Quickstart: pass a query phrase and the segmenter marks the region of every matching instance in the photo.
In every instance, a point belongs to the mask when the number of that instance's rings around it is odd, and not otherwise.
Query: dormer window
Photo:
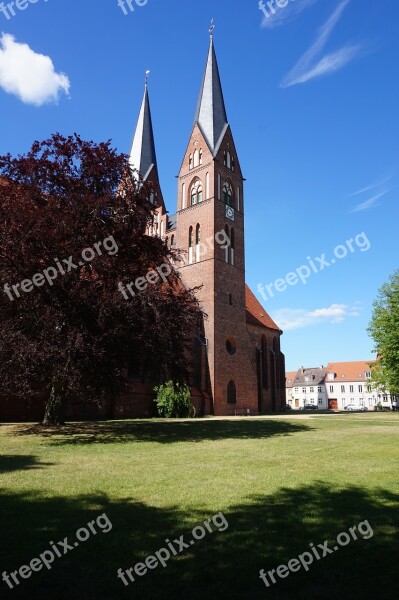
[[[333,373],[328,373],[328,379],[330,380],[334,380],[335,378],[335,374]]]

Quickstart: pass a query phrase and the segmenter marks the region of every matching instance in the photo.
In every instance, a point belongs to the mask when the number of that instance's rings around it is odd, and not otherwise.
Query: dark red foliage
[[[162,240],[144,235],[145,228],[151,215],[148,186],[137,185],[128,168],[127,156],[115,153],[109,142],[100,144],[82,141],[78,135],[66,138],[58,134],[43,142],[35,142],[29,154],[15,158],[8,155],[0,158],[0,392],[30,394],[37,386],[61,389],[64,396],[99,400],[108,394],[117,393],[126,379],[128,363],[135,372],[145,374],[156,382],[167,379],[187,381],[184,339],[191,335],[198,321],[199,311],[192,292],[185,289],[174,270],[165,284],[160,281],[126,301],[118,288],[119,282],[127,284],[147,274],[149,270],[169,261],[170,253]],[[50,267],[56,267],[56,258],[67,272],[67,264],[61,261],[71,258],[78,267],[63,275],[59,273],[52,286],[46,283],[27,292],[21,292],[11,300],[3,286],[19,284]],[[82,251],[105,241],[113,250],[108,253],[102,245],[102,254],[87,262],[82,260]]]

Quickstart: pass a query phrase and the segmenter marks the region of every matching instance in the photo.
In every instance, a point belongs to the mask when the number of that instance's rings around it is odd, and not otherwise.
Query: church
[[[246,203],[243,174],[227,115],[212,33],[191,134],[178,175],[177,211],[171,216],[167,210],[159,178],[147,81],[130,154],[130,163],[142,180],[150,183],[153,190],[154,215],[147,234],[159,236],[180,253],[176,265],[187,288],[201,287],[196,294],[201,308],[205,315],[202,326],[203,334],[196,337],[190,359],[192,366],[192,397],[198,414],[230,415],[239,414],[261,414],[282,410],[285,406],[285,361],[280,344],[282,332],[267,313],[245,282],[245,239],[244,218]],[[141,390],[133,385],[123,408],[119,412],[124,418],[131,415]]]

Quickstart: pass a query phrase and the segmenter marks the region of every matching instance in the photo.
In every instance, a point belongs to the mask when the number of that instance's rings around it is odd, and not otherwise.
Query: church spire
[[[205,71],[203,78],[194,121],[198,124],[209,146],[213,153],[217,152],[218,145],[228,125],[227,117],[217,61],[216,55],[213,42],[213,23],[210,30],[211,36],[209,49]]]
[[[130,163],[132,167],[137,170],[144,181],[147,180],[149,175],[154,168],[157,173],[157,164],[154,139],[151,114],[148,91],[148,80],[149,70],[146,75],[144,95],[139,116],[130,154]]]

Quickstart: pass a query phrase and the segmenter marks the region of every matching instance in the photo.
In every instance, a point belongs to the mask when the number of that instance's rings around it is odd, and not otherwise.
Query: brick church
[[[167,212],[159,179],[147,83],[130,154],[130,163],[142,180],[152,184],[154,212],[147,234],[161,237],[179,253],[174,265],[180,272],[183,284],[190,288],[201,286],[196,296],[205,315],[198,335],[193,336],[192,352],[188,359],[192,374],[191,389],[197,415],[261,414],[281,410],[285,405],[285,360],[280,348],[281,331],[263,308],[245,282],[244,212],[245,208],[244,180],[225,106],[212,35],[191,134],[178,177],[177,212],[172,216]],[[138,418],[156,416],[153,383],[141,381],[132,377],[123,394],[100,405],[71,401],[65,408],[66,420]],[[0,421],[26,421],[43,419],[46,396],[41,393],[32,398],[0,399]]]
[[[151,183],[154,191],[154,219],[147,233],[159,236],[181,252],[181,261],[175,261],[184,283],[189,288],[202,286],[197,295],[201,307],[206,315],[203,325],[204,335],[197,338],[192,357],[193,375],[193,399],[199,413],[227,415],[239,412],[261,413],[278,411],[285,406],[285,360],[280,348],[281,331],[261,305],[245,282],[245,264],[244,215],[245,207],[244,180],[233,136],[227,116],[212,34],[191,134],[178,177],[177,211],[172,217],[167,212],[159,179],[147,82],[130,155],[130,163],[143,180]]]

